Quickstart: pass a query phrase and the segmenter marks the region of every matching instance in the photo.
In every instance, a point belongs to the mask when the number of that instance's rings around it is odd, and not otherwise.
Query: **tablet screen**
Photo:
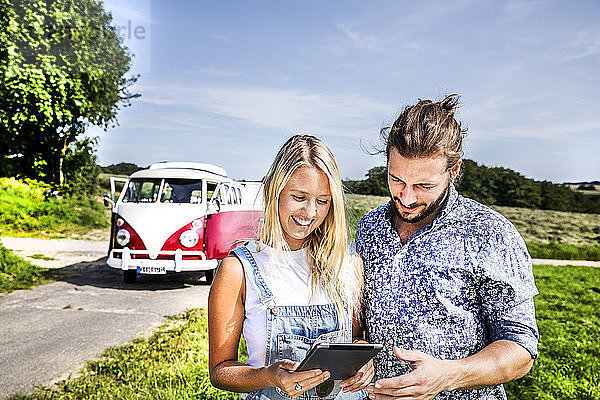
[[[352,376],[382,349],[382,344],[344,343],[317,343],[310,351],[297,369],[297,371],[301,371],[313,369],[318,369],[330,371],[332,379],[346,379]]]

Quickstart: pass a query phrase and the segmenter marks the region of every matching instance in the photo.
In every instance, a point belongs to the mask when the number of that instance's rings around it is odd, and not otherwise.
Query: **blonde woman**
[[[242,397],[248,400],[263,399],[316,398],[361,399],[367,396],[364,389],[374,376],[372,361],[349,379],[339,382],[329,381],[329,371],[315,370],[296,372],[299,363],[315,341],[348,342],[362,338],[360,308],[363,277],[361,260],[348,251],[347,225],[340,174],[332,154],[322,141],[312,136],[298,135],[290,138],[279,151],[264,180],[264,226],[260,238],[236,249],[224,260],[215,277],[209,297],[209,366],[211,381],[215,387],[243,393]],[[238,343],[243,332],[249,361],[241,364],[237,357]]]

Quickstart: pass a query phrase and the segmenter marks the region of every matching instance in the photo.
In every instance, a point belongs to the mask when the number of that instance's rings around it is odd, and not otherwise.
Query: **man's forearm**
[[[472,389],[505,383],[522,377],[529,372],[533,363],[530,353],[523,347],[515,342],[504,340],[499,340],[490,344],[474,355],[463,359],[457,360],[449,361],[448,378],[448,390]]]

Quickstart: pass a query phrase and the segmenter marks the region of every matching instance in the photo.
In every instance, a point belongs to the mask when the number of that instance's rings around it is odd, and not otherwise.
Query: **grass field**
[[[600,269],[587,267],[537,266],[534,271],[537,286],[540,293],[535,299],[537,320],[541,338],[539,348],[540,355],[531,372],[522,379],[507,385],[509,399],[574,399],[583,400],[600,399],[600,308]]]
[[[20,289],[26,289],[38,285],[46,283],[50,281],[46,276],[44,269],[36,266],[20,258],[7,249],[0,245],[0,293],[6,293]]]
[[[571,260],[600,260],[600,214],[589,214],[509,207],[493,206],[491,207],[501,213],[513,223],[526,242],[532,257]],[[347,198],[349,221],[353,232],[362,214],[388,201],[389,197],[347,194]]]
[[[38,388],[32,396],[14,396],[11,400],[40,399],[120,399],[124,398],[147,399],[220,399],[238,398],[235,394],[217,390],[210,385],[207,368],[207,354],[208,350],[206,317],[203,310],[192,310],[174,317],[149,339],[136,339],[127,345],[106,350],[99,360],[89,362],[79,377],[69,378],[52,387]],[[540,294],[535,299],[540,336],[539,355],[531,372],[524,379],[506,385],[509,399],[519,400],[600,399],[600,310],[597,306],[600,302],[600,269],[591,267],[555,266],[535,266],[534,272]],[[246,360],[243,342],[240,351],[240,360]]]

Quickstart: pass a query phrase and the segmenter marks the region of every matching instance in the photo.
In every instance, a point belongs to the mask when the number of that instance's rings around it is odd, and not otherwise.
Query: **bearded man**
[[[464,130],[454,117],[458,96],[449,96],[439,102],[423,100],[405,109],[391,127],[382,131],[386,149],[390,201],[366,214],[360,221],[356,235],[357,250],[363,260],[365,271],[364,315],[367,340],[384,344],[384,349],[375,359],[375,381],[367,389],[370,399],[507,399],[502,384],[528,374],[537,355],[538,334],[533,299],[537,293],[532,272],[531,260],[524,241],[511,223],[500,214],[481,204],[458,194],[454,185],[460,173]]]

